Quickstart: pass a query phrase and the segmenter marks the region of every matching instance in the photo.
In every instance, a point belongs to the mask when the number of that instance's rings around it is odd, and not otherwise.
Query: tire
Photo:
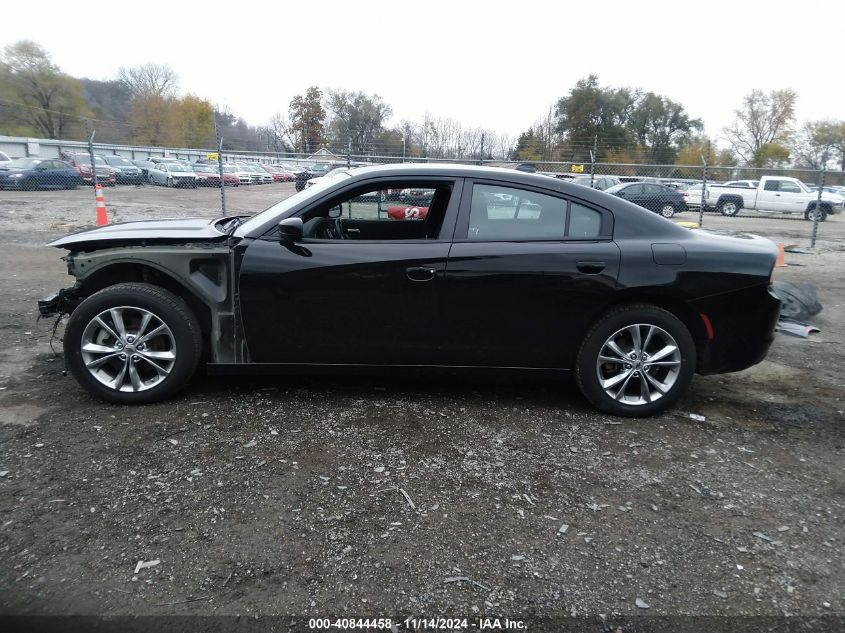
[[[166,181],[166,185],[168,188],[172,188],[173,187],[173,183],[172,179],[168,177]]]
[[[667,218],[671,218],[675,216],[676,210],[675,206],[671,203],[666,203],[661,206],[659,213],[662,217]]]
[[[729,217],[734,217],[739,214],[740,209],[739,205],[735,201],[731,200],[724,201],[719,201],[717,205],[717,210],[723,215]]]
[[[201,357],[202,343],[201,330],[195,315],[181,298],[162,288],[145,283],[123,283],[105,288],[84,300],[72,313],[66,328],[63,345],[68,368],[79,384],[95,397],[117,404],[145,404],[166,399],[181,390],[194,373]],[[146,316],[150,314],[145,327],[141,327]],[[148,337],[146,341],[137,338],[138,334]],[[124,330],[122,335],[118,323],[123,323]],[[121,316],[115,321],[114,313]],[[107,384],[113,381],[116,386]]]
[[[824,222],[827,218],[828,212],[826,208],[822,205],[817,212],[816,207],[808,209],[805,213],[805,220],[812,221],[814,220],[814,215],[817,213],[819,222]]]
[[[673,406],[689,386],[696,366],[696,348],[692,337],[686,326],[670,312],[651,305],[635,304],[620,307],[608,312],[590,329],[579,350],[575,365],[575,380],[584,397],[601,411],[617,416],[642,417],[655,415]],[[673,341],[675,350],[660,357],[660,365],[649,365],[648,354],[655,356],[658,351],[668,349]],[[636,360],[630,355],[636,348],[632,334],[635,329],[640,333],[640,341],[644,343]],[[625,356],[620,356],[606,345],[611,339]],[[600,363],[599,357],[620,360]],[[648,389],[648,398],[644,389],[643,382]]]

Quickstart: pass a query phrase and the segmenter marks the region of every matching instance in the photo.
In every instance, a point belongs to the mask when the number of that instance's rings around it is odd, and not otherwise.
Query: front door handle
[[[579,261],[576,265],[579,271],[585,274],[600,274],[606,267],[606,262],[600,261]]]
[[[433,280],[437,271],[433,268],[427,267],[410,267],[406,269],[406,275],[410,280],[420,282]]]

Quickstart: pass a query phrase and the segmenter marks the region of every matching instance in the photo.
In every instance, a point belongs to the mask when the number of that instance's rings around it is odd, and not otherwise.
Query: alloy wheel
[[[97,381],[114,390],[126,392],[144,391],[158,385],[168,377],[176,361],[176,343],[172,332],[164,321],[148,310],[130,306],[119,306],[102,311],[89,322],[83,332],[80,343],[82,359],[86,368]]]
[[[645,405],[660,399],[671,390],[678,378],[681,368],[681,354],[677,341],[665,330],[652,324],[633,324],[620,329],[608,338],[601,347],[596,363],[596,369],[600,386],[608,396],[618,402],[628,405]]]
[[[670,218],[674,216],[675,210],[673,204],[666,204],[662,206],[660,213],[664,218]]]

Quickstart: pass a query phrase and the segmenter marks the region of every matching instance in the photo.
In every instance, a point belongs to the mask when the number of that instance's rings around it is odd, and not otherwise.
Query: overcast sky
[[[285,112],[292,97],[314,85],[379,93],[394,110],[393,120],[419,120],[426,111],[504,133],[517,134],[535,121],[580,78],[595,72],[603,85],[640,87],[681,102],[692,116],[703,118],[708,133],[717,137],[750,89],[794,88],[798,93],[797,119],[845,118],[845,84],[839,52],[845,21],[845,3],[840,0],[791,2],[744,0],[695,2],[646,0],[565,2],[434,0],[417,1],[318,0],[314,2],[195,2],[190,0],[101,5],[92,18],[82,3],[48,1],[33,5],[27,2],[5,2],[0,30],[0,46],[25,38],[37,41],[50,51],[55,62],[68,74],[98,79],[114,79],[118,67],[153,62],[170,64],[179,74],[181,89],[226,106],[252,124],[264,124],[274,112]]]

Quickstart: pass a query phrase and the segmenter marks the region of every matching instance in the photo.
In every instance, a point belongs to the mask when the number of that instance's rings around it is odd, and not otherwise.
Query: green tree
[[[646,150],[648,160],[660,164],[670,164],[674,162],[678,152],[678,146],[694,132],[703,128],[702,120],[690,118],[681,104],[649,91],[637,99],[636,107],[632,113],[628,125],[640,145]]]
[[[212,104],[208,101],[189,94],[172,104],[175,109],[174,134],[171,144],[183,147],[199,148],[206,147],[214,147],[215,134],[214,125],[214,110]]]
[[[636,107],[636,93],[628,88],[612,88],[599,86],[597,75],[590,74],[587,78],[579,80],[566,96],[559,99],[555,108],[555,114],[557,118],[557,131],[571,151],[571,160],[589,160],[589,152],[595,137],[601,141],[602,147],[622,149],[632,147],[635,143],[635,138],[628,126]],[[600,151],[600,158],[604,152]]]
[[[353,154],[363,154],[371,149],[373,141],[383,133],[385,123],[393,113],[391,107],[377,94],[369,95],[361,91],[327,90],[325,102],[327,110],[331,113],[332,117],[328,127],[330,137],[340,149],[350,146]]]
[[[5,47],[2,57],[4,68],[2,75],[3,86],[0,90],[0,96],[9,101],[22,104],[17,109],[17,119],[31,128],[33,133],[50,138],[63,138],[72,126],[79,132],[79,119],[92,116],[82,97],[79,81],[61,72],[51,60],[49,53],[41,46],[31,40],[22,40]]]
[[[781,163],[784,152],[790,143],[795,115],[795,104],[798,94],[791,89],[775,90],[768,93],[755,89],[743,99],[742,107],[735,111],[736,117],[734,123],[723,131],[736,154],[749,166],[758,167],[771,166],[772,161]]]
[[[312,86],[307,89],[305,95],[296,95],[289,104],[289,127],[294,146],[297,151],[308,153],[317,151],[325,136],[325,130],[324,125],[326,117],[326,113],[322,105],[322,93],[318,87]]]

